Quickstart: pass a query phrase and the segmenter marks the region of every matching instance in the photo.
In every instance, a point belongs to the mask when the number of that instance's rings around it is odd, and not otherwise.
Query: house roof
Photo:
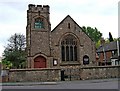
[[[97,53],[102,52],[104,51],[102,50],[107,51],[117,50],[117,41],[114,41],[109,43],[102,45],[104,46],[100,46],[97,50]],[[103,48],[104,48],[104,49],[103,50]]]
[[[84,32],[82,28],[78,25],[70,15],[67,15],[58,25],[50,32],[54,32],[58,26],[64,22],[64,20],[68,18],[68,17],[79,27],[82,31],[83,32],[93,41],[91,37],[89,36],[88,35],[88,34]]]

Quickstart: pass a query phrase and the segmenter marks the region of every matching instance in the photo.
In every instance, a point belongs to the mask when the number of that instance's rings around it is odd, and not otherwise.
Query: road
[[[12,86],[13,85],[6,86],[2,86],[2,89],[118,89],[119,84],[118,83],[118,79],[106,79],[102,80],[92,80],[78,81],[69,81],[57,82],[53,84],[54,83],[50,84],[50,82],[46,84],[38,84],[34,83],[30,84],[25,84],[17,86],[18,85]]]

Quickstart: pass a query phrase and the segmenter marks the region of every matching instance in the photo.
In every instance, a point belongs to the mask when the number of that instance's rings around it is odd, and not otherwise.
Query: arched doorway
[[[46,60],[43,56],[39,56],[35,58],[34,61],[34,68],[46,68]]]

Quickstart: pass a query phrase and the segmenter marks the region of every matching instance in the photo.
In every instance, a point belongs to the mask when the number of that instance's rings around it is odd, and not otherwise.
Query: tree
[[[8,41],[9,42],[7,48],[11,50],[20,50],[20,51],[25,49],[25,45],[26,41],[25,36],[21,34],[18,34],[14,33],[16,34],[12,35]]]
[[[6,58],[3,59],[3,63],[5,59],[6,62],[6,60],[11,62],[12,64],[12,68],[21,68],[21,65],[22,67],[24,62],[25,64],[26,58],[25,47],[26,41],[25,36],[21,34],[16,34],[16,33],[10,37],[8,41],[9,42],[7,46],[4,51],[4,57]]]
[[[110,42],[114,41],[112,35],[110,31],[109,33],[109,42]]]
[[[3,69],[7,69],[5,68],[9,69],[12,68],[12,63],[11,62],[6,60],[7,59],[3,59],[2,61]]]
[[[96,44],[96,49],[97,47],[98,49],[101,44],[100,39]]]
[[[87,27],[83,26],[82,29],[92,40],[96,43],[99,41],[102,36],[102,33],[99,31],[98,30],[95,26],[95,28]]]

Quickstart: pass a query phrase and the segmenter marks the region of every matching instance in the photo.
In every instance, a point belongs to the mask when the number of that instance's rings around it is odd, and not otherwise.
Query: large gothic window
[[[63,61],[67,61],[65,62],[70,61],[77,61],[77,41],[75,37],[71,35],[66,35],[68,36],[65,36],[61,42],[61,54],[62,58],[61,56],[62,60]]]
[[[41,18],[37,18],[36,20],[35,18],[35,23],[34,24],[35,28],[41,28],[39,29],[44,28],[44,21],[43,20],[45,19]]]

